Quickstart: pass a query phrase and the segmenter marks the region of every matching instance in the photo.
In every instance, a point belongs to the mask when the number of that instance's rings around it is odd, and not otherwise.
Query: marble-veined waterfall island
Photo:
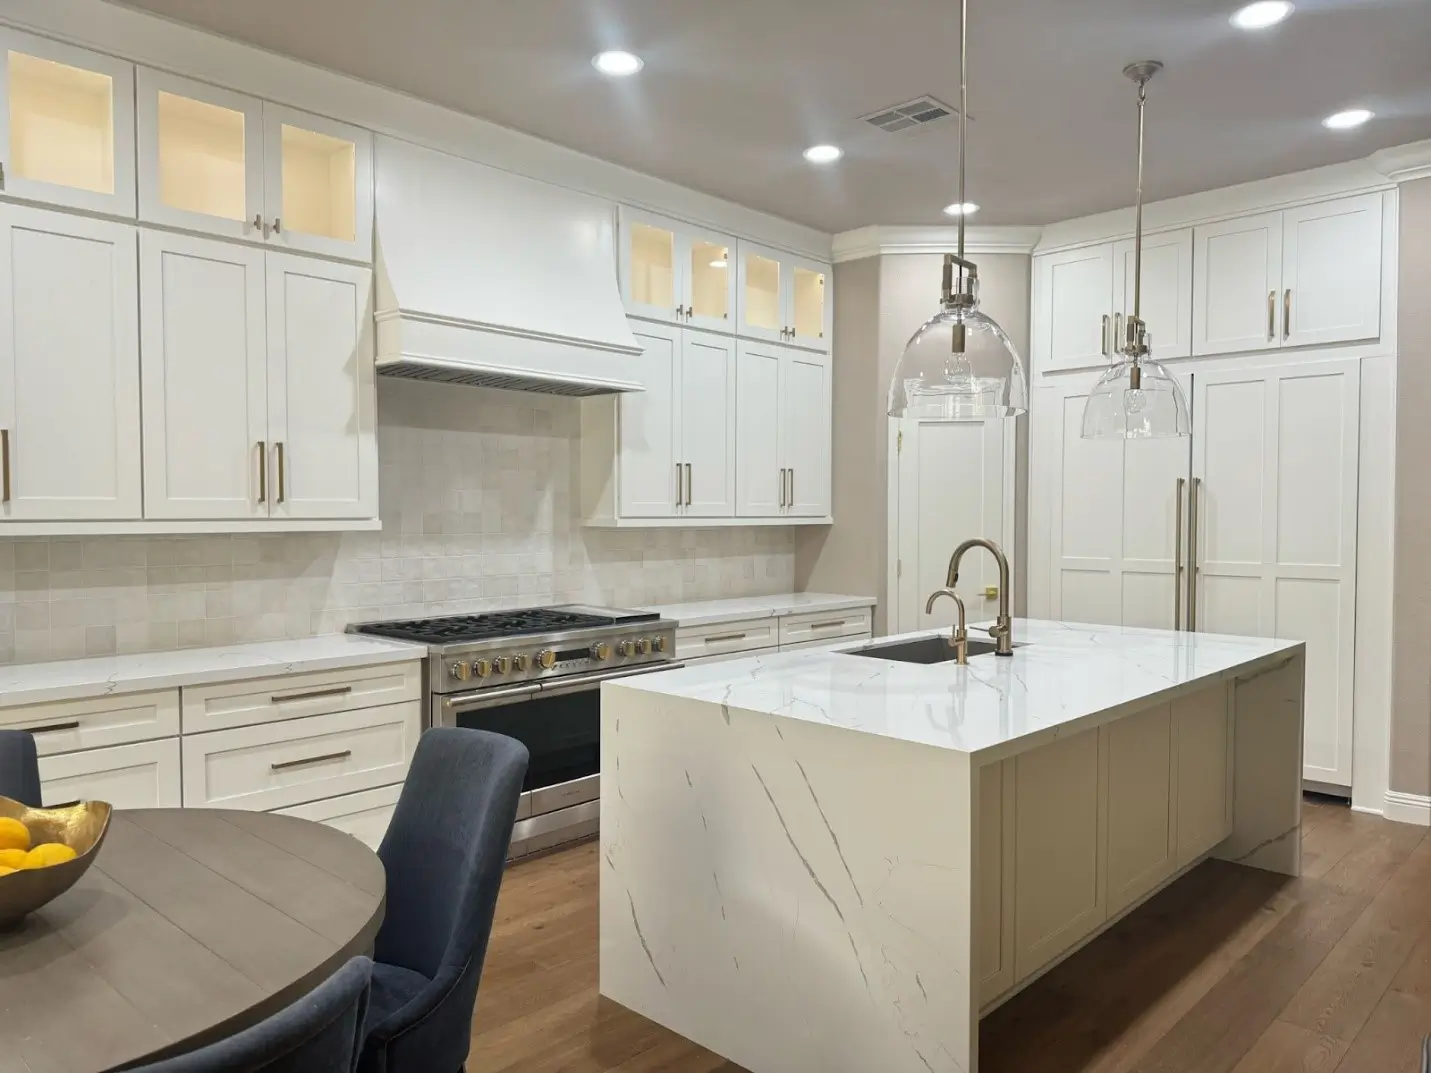
[[[793,652],[683,669],[603,686],[599,992],[756,1073],[975,1073],[979,1017],[1209,855],[1291,875],[1300,871],[1304,644],[1297,642],[1019,619],[1011,657],[971,646],[968,663],[930,662],[948,636],[925,633],[842,650]]]

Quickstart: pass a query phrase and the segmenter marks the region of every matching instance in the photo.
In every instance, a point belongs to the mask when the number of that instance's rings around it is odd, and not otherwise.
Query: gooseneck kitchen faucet
[[[926,605],[926,614],[930,613],[939,595],[950,595],[959,605],[959,619],[950,643],[957,649],[967,649],[967,634],[963,604],[954,593],[957,584],[960,564],[965,553],[976,547],[986,548],[995,558],[999,575],[999,610],[995,626],[986,630],[996,643],[995,654],[999,656],[1012,656],[1012,620],[1009,603],[1010,583],[1010,570],[1006,556],[994,542],[979,537],[963,541],[954,551],[950,560],[945,588],[932,593]]]

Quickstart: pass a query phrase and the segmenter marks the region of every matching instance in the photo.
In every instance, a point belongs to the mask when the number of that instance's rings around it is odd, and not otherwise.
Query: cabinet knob
[[[272,224],[272,231],[275,235],[281,233],[281,218],[275,217]]]

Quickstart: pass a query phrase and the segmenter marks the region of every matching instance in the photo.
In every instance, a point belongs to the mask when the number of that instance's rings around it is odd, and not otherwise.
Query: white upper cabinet
[[[1076,368],[1094,366],[1106,362],[1111,352],[1113,275],[1113,252],[1111,244],[1101,245],[1056,253],[1035,258],[1035,291],[1037,295],[1032,348],[1034,364],[1041,369]]]
[[[786,505],[787,513],[794,516],[821,517],[831,514],[831,370],[828,356],[795,351],[784,361],[780,397],[780,426],[783,443],[782,455],[788,471]]]
[[[131,225],[16,205],[0,205],[0,424],[0,520],[137,519],[141,516],[138,293],[136,229]]]
[[[682,514],[694,517],[730,517],[735,513],[736,461],[736,348],[734,339],[688,330],[683,333],[680,370],[680,442],[685,485]]]
[[[734,266],[736,239],[624,206],[620,207],[620,265],[621,289],[626,309],[631,315],[727,333],[735,331],[736,285]]]
[[[1194,354],[1206,355],[1374,340],[1380,336],[1382,195],[1376,193],[1339,199],[1195,228],[1194,283]]]
[[[377,464],[370,269],[269,252],[266,256],[268,433],[271,483],[270,514],[276,518],[369,518],[377,516],[376,487]]]
[[[241,245],[160,232],[144,232],[140,244],[141,286],[144,297],[141,316],[145,493],[145,514],[152,518],[225,519],[267,518],[272,490],[268,472],[264,250]]]
[[[129,218],[135,216],[134,66],[124,61],[0,27],[0,191],[12,197]]]
[[[829,266],[741,240],[738,246],[738,332],[742,335],[763,340],[788,343],[827,352],[830,348],[833,311]]]
[[[830,513],[830,471],[831,395],[829,357],[775,344],[741,343],[738,349],[737,382],[737,511],[741,517],[827,517]]]
[[[260,240],[266,235],[263,225],[264,202],[263,105],[258,99],[142,67],[137,74],[139,169],[139,214],[140,220],[237,239]]]
[[[1190,356],[1192,352],[1192,295],[1193,233],[1191,229],[1180,230],[1144,236],[1142,257],[1141,314],[1151,339],[1153,359],[1161,361]],[[1113,348],[1115,352],[1123,336],[1126,319],[1134,313],[1136,265],[1134,241],[1130,239],[1113,244]]]
[[[684,499],[684,470],[679,460],[679,401],[682,330],[674,327],[637,324],[634,333],[643,350],[636,373],[645,390],[592,404],[618,407],[618,450],[619,514],[631,518],[659,518],[675,516]]]
[[[289,249],[366,262],[372,260],[373,190],[373,144],[371,132],[355,127],[265,102],[264,107],[264,220],[273,243]]]

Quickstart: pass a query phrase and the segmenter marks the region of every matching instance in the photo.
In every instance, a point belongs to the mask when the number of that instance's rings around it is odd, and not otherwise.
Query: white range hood
[[[643,390],[634,359],[642,352],[628,325],[617,284],[613,210],[609,202],[382,136],[376,146],[377,372],[383,375],[576,396]]]

